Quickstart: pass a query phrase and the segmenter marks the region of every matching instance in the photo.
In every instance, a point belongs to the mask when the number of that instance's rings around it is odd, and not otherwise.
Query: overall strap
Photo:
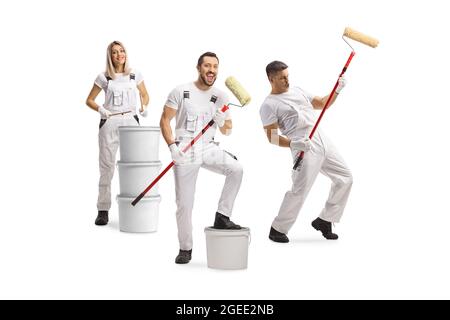
[[[109,83],[109,81],[112,81],[112,79],[105,71],[105,75],[107,82],[106,89],[108,89]]]

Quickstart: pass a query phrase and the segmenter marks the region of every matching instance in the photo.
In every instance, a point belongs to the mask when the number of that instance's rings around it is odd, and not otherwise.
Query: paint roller
[[[355,50],[345,38],[346,37],[356,41],[374,48],[378,46],[379,42],[378,40],[353,29],[348,27],[346,27],[342,36],[342,38],[352,50],[352,51],[344,67],[337,80],[331,93],[328,98],[324,107],[309,136],[311,140],[324,114],[327,109],[339,83],[339,78],[344,75],[351,61],[355,54]],[[296,170],[300,166],[304,155],[304,151],[301,151],[297,157],[293,169]]]
[[[238,81],[233,77],[231,76],[226,79],[225,83],[226,87],[230,90],[237,99],[239,101],[240,105],[232,103],[229,103],[221,108],[221,112],[226,112],[229,108],[230,104],[239,107],[243,107],[250,103],[251,99],[250,95]],[[150,184],[147,188],[143,191],[131,202],[134,207],[145,195],[174,165],[176,161],[172,161]],[[197,135],[182,151],[185,152],[189,150],[202,136],[215,122],[212,118],[209,122]]]
[[[226,79],[225,84],[230,91],[231,91],[241,104],[242,105],[238,105],[231,103],[228,104],[230,105],[234,105],[240,107],[242,107],[250,103],[251,99],[250,95],[248,93],[243,87],[234,77],[231,76]]]
[[[374,38],[348,27],[346,27],[343,34],[343,37],[346,37],[356,41],[367,45],[373,48],[375,48],[378,46],[379,42],[378,40]],[[343,38],[346,43],[352,48],[352,51],[354,51],[351,45]]]

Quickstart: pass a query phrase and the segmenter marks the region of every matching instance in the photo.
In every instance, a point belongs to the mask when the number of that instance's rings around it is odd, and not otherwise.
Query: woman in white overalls
[[[107,56],[106,71],[98,75],[90,92],[86,102],[89,107],[99,113],[101,117],[99,128],[99,163],[100,171],[99,190],[97,206],[98,211],[98,215],[95,221],[95,225],[106,225],[108,222],[108,212],[111,206],[111,181],[113,177],[115,165],[115,157],[119,145],[118,126],[134,126],[139,125],[139,120],[136,114],[137,101],[136,96],[136,88],[139,90],[141,107],[139,111],[141,115],[145,117],[147,112],[146,108],[149,102],[149,97],[142,76],[138,71],[130,69],[127,57],[126,49],[122,43],[118,41],[111,42],[107,49]],[[101,90],[105,90],[105,103],[101,106],[97,105],[95,100]]]

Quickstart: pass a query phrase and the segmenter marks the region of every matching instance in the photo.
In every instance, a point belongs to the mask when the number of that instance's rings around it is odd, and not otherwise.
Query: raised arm
[[[325,106],[330,96],[331,95],[325,95],[327,96],[319,97],[317,96],[313,98],[312,103],[314,109],[322,110]],[[338,80],[338,84],[335,92],[331,98],[330,102],[328,107],[330,107],[335,101],[337,97],[341,90],[345,87],[346,83],[347,82],[345,77],[341,76]]]

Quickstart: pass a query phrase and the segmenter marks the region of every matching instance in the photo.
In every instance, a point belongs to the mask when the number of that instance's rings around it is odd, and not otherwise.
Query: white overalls
[[[205,132],[205,133],[187,153],[183,162],[175,165],[174,170],[177,209],[176,213],[180,250],[191,250],[193,245],[192,232],[192,213],[197,176],[200,168],[204,168],[208,170],[225,176],[225,182],[218,205],[217,212],[229,217],[231,216],[235,200],[241,185],[243,170],[241,165],[233,155],[219,148],[218,144],[213,141],[217,127],[216,123]],[[183,91],[183,97],[178,106],[176,129],[176,140],[182,150],[204,127],[212,118],[217,109],[223,108],[223,104],[228,103],[226,96],[216,89],[203,92],[191,85],[188,91]]]
[[[332,184],[328,199],[319,217],[327,222],[339,222],[341,218],[350,193],[353,179],[350,171],[336,148],[328,138],[318,129],[312,139],[312,149],[305,154],[300,168],[292,171],[292,189],[286,192],[277,216],[271,225],[275,230],[287,234],[295,222],[302,206],[319,172],[331,179]],[[271,95],[264,102],[274,105],[277,113],[280,131],[292,140],[300,139],[308,136],[315,122],[314,111],[309,99],[299,88],[291,88],[287,94]],[[295,161],[300,150],[291,149],[293,161]]]
[[[119,139],[118,126],[134,126],[139,125],[138,118],[135,111],[137,106],[136,95],[136,82],[133,73],[128,76],[124,76],[114,80],[107,78],[107,87],[105,91],[105,99],[104,108],[114,113],[130,111],[130,113],[112,116],[108,119],[101,119],[99,129],[99,167],[100,171],[99,190],[97,205],[98,210],[109,210],[111,206],[111,181],[113,177],[115,168],[115,159],[119,143]]]

